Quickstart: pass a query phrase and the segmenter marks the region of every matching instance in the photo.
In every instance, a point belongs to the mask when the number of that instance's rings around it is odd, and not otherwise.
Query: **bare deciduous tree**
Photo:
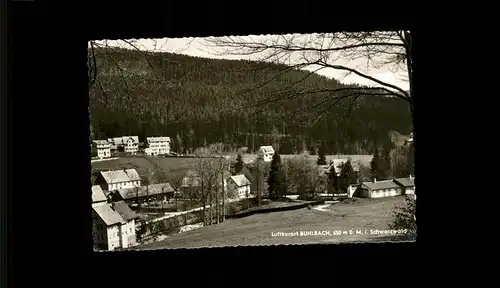
[[[302,78],[295,82],[271,92],[272,97],[266,96],[257,103],[256,107],[285,101],[307,95],[320,93],[325,96],[317,102],[290,113],[289,117],[304,114],[298,121],[307,122],[311,125],[332,107],[342,101],[350,100],[351,109],[361,97],[370,96],[393,96],[404,100],[408,102],[413,123],[414,121],[412,39],[410,31],[403,31],[318,33],[306,35],[291,34],[287,35],[261,36],[244,36],[210,37],[203,42],[209,48],[222,49],[214,54],[225,55],[258,56],[258,60],[286,65],[277,73],[262,83],[248,89],[250,90],[263,87],[282,75],[296,69],[309,68],[313,70]],[[314,89],[291,90],[291,88],[304,80],[314,73],[324,69],[333,69],[346,72],[345,76],[350,75],[355,75],[371,82],[372,86],[367,87],[353,85],[349,87]],[[394,73],[401,73],[405,81],[409,82],[409,90],[407,91],[395,85],[369,75],[369,71],[365,71],[360,67],[349,67],[349,63],[353,63],[362,59],[366,59],[366,70],[373,68],[390,67]],[[318,108],[317,114],[310,112]],[[264,111],[265,108],[257,111]]]

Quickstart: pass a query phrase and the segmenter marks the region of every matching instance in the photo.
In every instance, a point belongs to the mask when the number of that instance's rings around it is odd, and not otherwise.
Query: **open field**
[[[137,167],[150,169],[155,167],[156,165],[164,169],[168,170],[191,169],[194,158],[157,157],[137,156],[128,156],[126,157],[121,157],[115,160],[104,161],[100,162],[92,162],[92,168],[99,169],[115,169],[132,168]]]
[[[405,196],[398,196],[384,199],[358,199],[345,203],[334,204],[323,211],[318,211],[314,209],[301,209],[297,210],[264,214],[258,214],[238,219],[230,219],[223,223],[217,225],[209,226],[177,235],[162,241],[137,247],[135,249],[191,248],[252,245],[300,244],[389,241],[387,235],[382,236],[370,234],[370,230],[381,230],[388,229],[388,225],[391,220],[395,206],[404,204]],[[293,233],[303,231],[315,231],[332,231],[332,235],[302,236],[272,236],[278,232]],[[367,232],[366,234],[354,235],[333,235],[333,230],[345,231],[349,230]]]
[[[96,162],[92,162],[92,168],[97,169],[118,169],[139,167],[146,169],[154,168],[156,165],[164,169],[172,171],[178,170],[182,170],[186,171],[192,168],[196,158],[157,157],[137,156],[126,156],[116,159]],[[326,155],[327,162],[334,159],[345,158],[350,158],[354,161],[359,161],[364,165],[369,166],[373,155]],[[250,163],[258,156],[255,154],[244,154],[243,159],[245,163]],[[282,160],[296,156],[291,154],[286,154],[282,155],[281,154]],[[317,155],[311,155],[311,161],[316,162],[318,157]],[[236,155],[230,155],[233,161],[236,159]]]

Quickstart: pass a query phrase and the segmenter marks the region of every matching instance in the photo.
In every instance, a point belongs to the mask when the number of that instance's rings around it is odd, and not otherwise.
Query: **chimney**
[[[413,177],[410,173],[409,178],[411,180],[413,180]]]
[[[115,210],[115,204],[113,200],[110,204],[111,209],[114,210]]]
[[[376,183],[377,181],[375,177],[373,180],[373,183]]]

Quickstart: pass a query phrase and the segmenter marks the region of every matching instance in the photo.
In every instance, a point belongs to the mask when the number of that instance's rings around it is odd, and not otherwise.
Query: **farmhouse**
[[[170,144],[171,140],[170,137],[148,137],[147,140],[148,148],[145,149],[145,153],[148,155],[163,155],[170,154]]]
[[[140,184],[141,179],[136,170],[134,169],[124,169],[126,170],[121,170],[101,171],[98,175],[95,181],[95,184],[100,186],[104,190],[111,191],[120,189],[125,188],[130,188],[142,186]]]
[[[135,234],[135,221],[138,217],[123,201],[119,201],[93,207],[92,215],[93,219],[93,228],[94,248],[100,250],[107,250],[111,251],[117,248],[125,248],[132,246],[136,243]]]
[[[236,198],[242,198],[247,197],[250,195],[251,189],[251,184],[249,180],[242,174],[238,175],[235,175],[230,177],[227,182],[228,188],[228,194],[233,196]]]
[[[275,152],[272,146],[260,146],[258,153],[259,157],[262,157],[265,163],[266,162],[271,162]]]
[[[92,207],[103,205],[107,203],[107,198],[103,191],[99,185],[94,185],[91,187],[92,195]]]
[[[415,192],[415,188],[414,179],[410,174],[410,177],[406,178],[399,178],[394,180],[394,182],[402,187],[402,194],[405,195],[410,194],[414,194]]]
[[[160,183],[158,184],[153,184],[146,186],[118,189],[114,192],[112,196],[114,200],[118,201],[122,200],[129,204],[134,203],[143,203],[148,201],[167,200],[174,196],[174,190],[169,183]]]

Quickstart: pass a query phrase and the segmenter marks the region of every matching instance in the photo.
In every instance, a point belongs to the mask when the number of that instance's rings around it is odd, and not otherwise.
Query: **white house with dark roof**
[[[391,180],[377,181],[376,179],[372,182],[364,182],[361,184],[356,192],[360,191],[359,192],[359,197],[368,198],[374,198],[389,197],[408,194],[414,194],[415,185],[414,184],[414,178],[409,178],[400,178]]]
[[[118,248],[126,248],[136,244],[135,221],[138,217],[123,200],[117,202],[109,203],[93,207],[92,215],[93,219],[93,230],[94,248],[97,250],[107,250],[111,251]]]
[[[111,157],[111,144],[107,142],[109,141],[103,140],[94,140],[92,144],[95,148],[97,151],[97,157],[100,159],[108,158]]]
[[[103,190],[111,191],[126,188],[141,187],[141,180],[139,175],[135,169],[126,169],[124,170],[119,170],[101,171],[97,177],[95,181],[95,185],[100,185]]]
[[[273,157],[275,153],[274,148],[271,146],[260,146],[258,152],[258,156],[263,158],[264,162],[271,162]]]
[[[235,198],[244,198],[249,196],[251,191],[251,182],[247,179],[245,175],[241,174],[239,175],[234,175],[230,177],[227,181],[228,191],[228,195],[230,195],[234,197]]]
[[[146,138],[147,140],[148,148],[145,149],[145,153],[148,155],[163,155],[170,154],[170,145],[171,141],[170,137],[148,137]]]
[[[415,192],[415,186],[414,179],[411,174],[408,178],[400,178],[394,179],[394,182],[400,185],[402,188],[403,189],[402,194],[405,195],[414,194]]]
[[[377,181],[376,179],[372,182],[363,182],[360,188],[361,190],[359,196],[365,198],[373,198],[390,197],[400,195],[402,194],[402,190],[401,186],[396,183],[392,180]]]
[[[91,187],[92,195],[92,207],[103,205],[107,203],[107,198],[105,194],[99,185],[94,185]]]

